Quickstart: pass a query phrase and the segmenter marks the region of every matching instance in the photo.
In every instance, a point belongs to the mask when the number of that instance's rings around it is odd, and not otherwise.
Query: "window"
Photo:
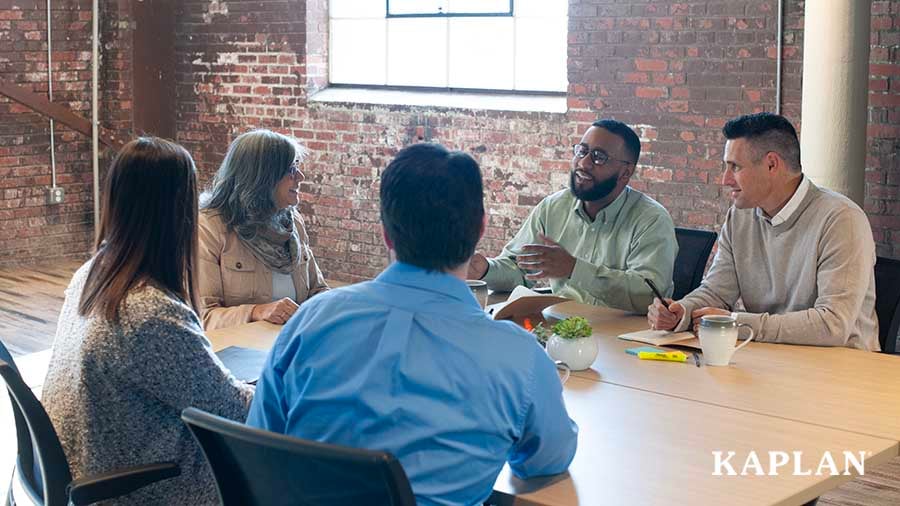
[[[513,0],[387,0],[387,17],[454,16],[513,16]]]
[[[334,84],[343,84],[464,89],[564,92],[567,86],[566,66],[567,48],[567,0],[330,0],[330,15],[329,81]]]

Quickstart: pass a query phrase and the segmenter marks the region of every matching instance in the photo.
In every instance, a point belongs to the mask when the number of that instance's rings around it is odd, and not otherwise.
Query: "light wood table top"
[[[768,451],[803,452],[802,469],[815,471],[825,451],[832,453],[841,472],[845,470],[842,451],[866,451],[866,466],[872,467],[898,455],[897,438],[881,438],[713,405],[602,382],[593,371],[571,377],[565,388],[567,410],[580,426],[578,451],[569,473],[547,479],[523,481],[514,479],[506,466],[495,484],[495,498],[498,502],[532,504],[798,504],[812,499],[848,480],[851,476],[791,476],[792,464],[780,469],[780,476],[713,476],[714,462],[712,451],[737,452],[731,462],[739,474],[749,452],[755,451],[768,473]],[[216,350],[232,345],[268,349],[282,327],[263,321],[206,333]],[[639,365],[670,367],[656,372],[659,377],[672,373],[674,367],[689,368],[684,364],[643,361]],[[712,368],[704,366],[700,371],[708,374],[714,369],[725,371],[734,368]],[[605,339],[611,344],[620,340]]]
[[[900,357],[845,348],[829,348],[752,342],[736,353],[729,367],[696,367],[691,361],[684,363],[640,360],[623,351],[642,344],[615,338],[620,334],[647,328],[646,317],[630,315],[621,311],[568,302],[546,309],[544,314],[552,317],[583,316],[590,321],[599,342],[599,354],[591,370],[573,373],[577,376],[692,400],[900,441]]]
[[[205,332],[215,352],[231,346],[267,350],[271,348],[283,326],[274,324],[264,321],[259,321],[226,328],[222,328]]]
[[[494,499],[502,504],[512,502],[514,494],[516,504],[567,505],[598,505],[602,504],[655,505],[683,504],[700,505],[800,505],[849,480],[851,476],[814,475],[824,454],[830,452],[841,474],[846,470],[843,451],[868,452],[865,463],[867,469],[888,461],[898,454],[898,443],[894,441],[724,408],[589,380],[573,376],[566,384],[564,393],[567,409],[580,428],[578,450],[567,474],[524,481],[514,478],[506,465],[495,483]],[[812,470],[813,476],[793,476],[794,461],[778,469],[778,476],[756,476],[753,468],[748,468],[748,476],[714,476],[715,461],[712,451],[737,452],[730,462],[739,475],[751,451],[759,457],[765,473],[769,472],[769,451],[802,452],[801,471]]]

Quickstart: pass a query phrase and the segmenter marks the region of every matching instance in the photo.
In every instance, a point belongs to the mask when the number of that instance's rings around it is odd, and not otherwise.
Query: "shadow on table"
[[[554,491],[554,495],[560,496],[575,497],[577,496],[572,480],[569,480],[569,473],[565,472],[560,474],[533,478],[526,480],[522,480],[511,475],[508,482],[509,492],[494,491],[485,504],[490,505],[504,506],[516,504],[529,504],[529,502],[517,496],[532,493],[555,484],[562,483]]]

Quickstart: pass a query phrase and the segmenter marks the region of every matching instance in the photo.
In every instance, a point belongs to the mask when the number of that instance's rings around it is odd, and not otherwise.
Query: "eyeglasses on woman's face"
[[[286,177],[290,177],[293,180],[301,180],[305,179],[305,175],[301,170],[298,162],[294,162],[290,167],[289,171],[286,175]]]

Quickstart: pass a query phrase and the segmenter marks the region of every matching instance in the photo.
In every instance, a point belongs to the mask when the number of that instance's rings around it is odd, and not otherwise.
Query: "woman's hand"
[[[300,306],[290,298],[284,298],[270,303],[254,305],[251,315],[251,321],[258,321],[262,320],[281,325],[288,321]]]

